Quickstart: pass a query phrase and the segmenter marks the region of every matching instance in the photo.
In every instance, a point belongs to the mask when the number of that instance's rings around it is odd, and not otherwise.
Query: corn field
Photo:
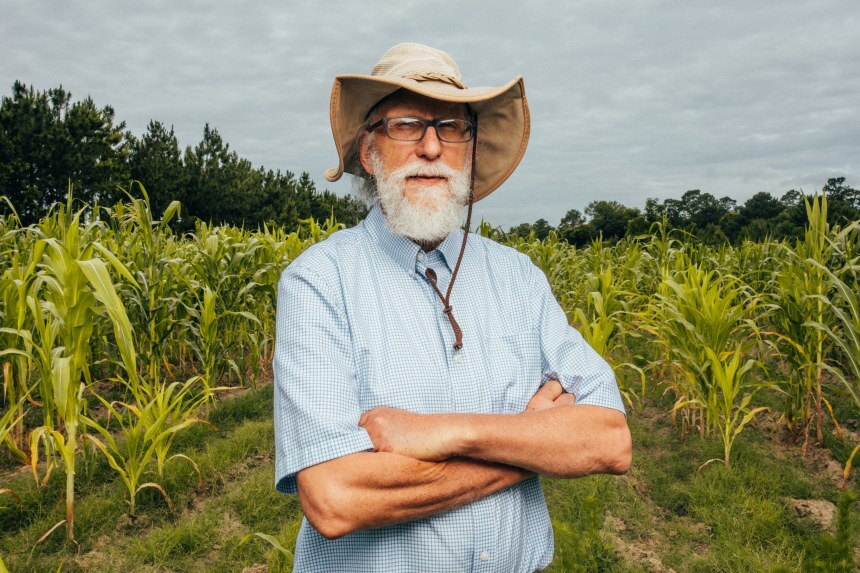
[[[0,221],[0,361],[4,373],[0,402],[0,455],[26,467],[36,484],[46,484],[55,470],[65,477],[66,518],[53,526],[74,540],[75,482],[80,464],[102,457],[125,486],[130,515],[135,515],[137,495],[152,489],[171,507],[170,492],[159,482],[179,465],[199,472],[193,458],[170,452],[175,436],[192,426],[214,428],[207,420],[207,411],[232,390],[255,385],[266,376],[272,356],[276,284],[283,268],[309,246],[343,227],[335,221],[305,221],[292,233],[276,228],[254,231],[198,224],[194,232],[183,236],[171,232],[171,222],[182,215],[178,202],[161,213],[153,214],[144,189],[112,208],[83,209],[70,198],[36,225],[23,227],[13,214]],[[519,249],[545,272],[571,323],[613,366],[632,416],[648,392],[672,396],[671,416],[679,433],[719,437],[724,455],[714,461],[730,466],[732,447],[747,425],[768,409],[775,412],[779,425],[805,450],[811,442],[822,442],[823,424],[840,429],[839,412],[860,412],[860,306],[857,283],[860,266],[860,223],[840,228],[827,226],[825,198],[807,197],[808,228],[802,239],[711,248],[697,243],[658,224],[646,235],[608,246],[599,241],[579,250],[551,235],[544,240],[508,237],[484,223],[477,231]],[[0,495],[15,497],[13,490],[0,487]]]

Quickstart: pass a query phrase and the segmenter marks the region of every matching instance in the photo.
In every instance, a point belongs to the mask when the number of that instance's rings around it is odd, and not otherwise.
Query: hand
[[[576,403],[576,399],[573,394],[565,392],[560,382],[556,380],[549,380],[540,388],[530,400],[526,407],[526,412],[531,411],[539,411],[563,405],[572,405]]]
[[[368,431],[376,452],[390,452],[426,461],[442,461],[452,456],[450,429],[441,415],[418,414],[389,407],[376,407],[362,414],[358,425]]]

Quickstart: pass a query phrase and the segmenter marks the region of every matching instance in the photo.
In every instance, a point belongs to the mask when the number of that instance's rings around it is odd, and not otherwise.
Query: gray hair
[[[361,127],[362,132],[354,141],[353,148],[348,156],[354,158],[354,170],[355,174],[352,179],[352,186],[354,194],[359,198],[371,209],[378,201],[377,185],[375,177],[366,171],[360,160],[360,149],[363,139],[368,135],[365,130],[367,123],[363,123]],[[376,153],[376,144],[373,138],[370,138],[367,143],[369,153]]]
[[[360,157],[361,146],[364,139],[370,135],[367,130],[383,106],[391,102],[402,98],[408,94],[407,90],[400,89],[381,99],[368,112],[363,123],[359,126],[357,134],[349,151],[346,156],[346,161],[351,163],[353,175],[352,186],[354,194],[358,197],[371,209],[378,201],[377,185],[374,176],[367,172],[362,163]],[[377,148],[374,138],[370,137],[367,144],[369,152],[376,152]]]

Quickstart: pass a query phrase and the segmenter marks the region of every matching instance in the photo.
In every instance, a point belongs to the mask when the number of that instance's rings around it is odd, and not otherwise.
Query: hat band
[[[429,71],[427,72],[418,72],[402,75],[401,77],[418,81],[439,81],[456,87],[462,89],[467,89],[460,80],[452,76],[438,72]]]

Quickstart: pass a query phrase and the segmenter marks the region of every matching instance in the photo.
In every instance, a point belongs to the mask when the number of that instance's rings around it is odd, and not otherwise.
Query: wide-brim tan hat
[[[523,157],[528,143],[530,126],[529,110],[522,77],[518,76],[502,87],[480,87],[468,88],[463,84],[459,69],[451,57],[443,51],[413,43],[403,43],[393,47],[385,53],[369,75],[340,75],[335,78],[330,101],[331,126],[339,158],[339,166],[325,171],[326,180],[337,181],[345,172],[360,176],[365,175],[356,153],[355,142],[365,125],[368,113],[382,99],[401,89],[441,101],[468,104],[478,118],[478,142],[473,200],[477,201],[485,197],[501,185],[513,172]]]

